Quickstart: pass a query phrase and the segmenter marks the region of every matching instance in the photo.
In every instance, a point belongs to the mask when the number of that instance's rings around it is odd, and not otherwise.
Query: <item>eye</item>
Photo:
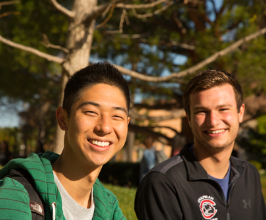
[[[86,115],[95,116],[98,114],[96,112],[92,111],[86,111],[84,112]]]
[[[125,118],[119,115],[114,115],[113,117],[116,119],[123,120]]]
[[[226,108],[222,108],[222,109],[219,110],[221,111],[225,111],[230,110]]]

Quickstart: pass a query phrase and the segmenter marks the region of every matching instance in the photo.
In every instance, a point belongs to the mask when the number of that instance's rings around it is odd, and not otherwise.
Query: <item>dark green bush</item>
[[[139,178],[139,163],[119,162],[110,162],[106,164],[105,164],[102,169],[99,176],[99,180],[104,183],[109,183],[115,185],[131,187],[135,187],[138,186]]]

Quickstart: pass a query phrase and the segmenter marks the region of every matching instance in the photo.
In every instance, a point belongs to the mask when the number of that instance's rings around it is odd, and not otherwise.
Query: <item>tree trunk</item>
[[[127,139],[126,143],[125,156],[126,161],[131,162],[133,161],[133,151],[135,140],[135,132],[133,131],[128,131]],[[131,98],[130,108],[132,108],[134,107],[135,93],[135,85],[136,81],[133,77],[132,79],[132,83],[133,87],[132,89]],[[135,71],[137,70],[137,62],[132,62],[132,70]],[[135,119],[131,118],[131,123],[135,124]]]
[[[43,152],[44,152],[43,145],[44,147],[45,141],[46,132],[45,119],[45,115],[46,115],[48,111],[50,106],[50,102],[49,101],[45,101],[41,106],[39,110],[37,122],[39,123],[38,126],[38,132],[37,145],[35,151],[36,153]]]
[[[71,76],[77,71],[87,66],[89,62],[91,47],[92,44],[95,20],[91,20],[90,22],[83,23],[81,19],[84,19],[85,15],[91,12],[97,5],[97,0],[73,0],[73,5],[72,10],[75,14],[74,18],[70,20],[67,39],[67,43],[66,47],[69,51],[66,57],[66,61],[63,64],[62,82],[60,94],[61,98],[60,99],[59,106],[63,105],[62,104],[64,88],[67,80],[65,75]],[[61,130],[57,124],[56,136],[55,141],[54,152],[59,154],[62,152],[64,145],[64,131]]]
[[[124,153],[126,153],[125,157],[127,162],[132,162],[133,160],[133,149],[135,141],[135,132],[131,131],[129,131],[127,136],[126,149],[125,148],[126,152]]]

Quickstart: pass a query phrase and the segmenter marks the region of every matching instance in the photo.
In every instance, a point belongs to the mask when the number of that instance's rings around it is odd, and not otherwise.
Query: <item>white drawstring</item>
[[[55,215],[56,217],[56,204],[54,201],[51,205],[53,209],[53,220],[56,220]]]

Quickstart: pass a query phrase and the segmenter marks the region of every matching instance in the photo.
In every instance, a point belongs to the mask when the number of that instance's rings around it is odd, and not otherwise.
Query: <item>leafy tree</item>
[[[62,87],[69,76],[79,69],[86,66],[92,53],[95,58],[110,60],[122,73],[126,75],[133,94],[140,93],[153,98],[153,102],[137,104],[132,103],[130,115],[135,123],[130,125],[130,129],[134,131],[141,130],[152,135],[162,137],[168,143],[173,144],[173,139],[169,139],[165,135],[154,132],[152,128],[142,128],[138,126],[138,120],[143,120],[143,115],[138,115],[138,109],[144,106],[148,109],[161,108],[170,110],[169,116],[156,118],[144,117],[153,121],[185,116],[180,99],[180,92],[189,78],[197,71],[207,68],[225,69],[235,75],[244,87],[245,95],[254,93],[250,78],[257,89],[263,89],[265,85],[263,78],[263,70],[265,49],[264,38],[260,36],[266,32],[265,23],[265,3],[247,0],[237,1],[222,1],[220,6],[216,5],[218,1],[208,0],[203,1],[191,0],[180,1],[162,0],[144,2],[135,0],[132,4],[126,4],[121,1],[87,0],[60,1],[60,5],[56,0],[44,1],[23,0],[18,4],[12,5],[21,15],[10,15],[1,19],[0,41],[19,50],[0,45],[1,56],[5,62],[0,64],[6,79],[12,75],[13,80],[23,68],[25,72],[22,78],[29,81],[31,85],[24,90],[29,90],[28,95],[23,94],[23,100],[30,100],[31,105],[41,106],[48,101],[51,108],[56,106],[55,96],[62,93]],[[57,147],[55,151],[60,152],[60,140],[62,140],[62,133],[57,132]],[[175,61],[180,56],[184,56],[188,59],[183,65]],[[1,90],[3,94],[10,95],[7,88]],[[18,92],[14,92],[14,97],[21,98]],[[15,61],[10,66],[10,60]],[[39,44],[42,38],[43,44]]]

